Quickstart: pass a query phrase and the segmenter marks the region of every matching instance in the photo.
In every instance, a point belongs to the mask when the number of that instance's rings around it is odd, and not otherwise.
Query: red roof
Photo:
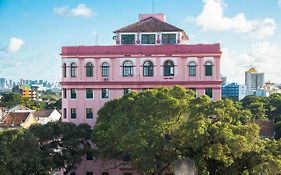
[[[143,32],[183,32],[185,31],[181,29],[165,22],[158,19],[154,17],[149,17],[129,25],[115,31],[113,32],[116,33],[120,33]]]
[[[38,110],[33,112],[35,113],[33,113],[36,118],[45,118],[49,117],[54,110],[55,109],[47,109],[43,110]]]
[[[221,53],[219,44],[207,44],[189,45],[165,44],[163,45],[125,45],[103,46],[67,46],[62,48],[62,55],[128,55],[137,55],[141,54],[146,55],[154,55],[159,54],[157,55],[188,54],[217,54]]]
[[[21,124],[27,119],[31,112],[21,112],[17,113],[8,113],[3,120],[1,124],[1,126],[20,126],[20,124]]]

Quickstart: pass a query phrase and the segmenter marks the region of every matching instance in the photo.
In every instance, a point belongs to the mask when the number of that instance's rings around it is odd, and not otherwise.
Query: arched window
[[[133,76],[133,66],[132,62],[128,61],[125,61],[123,64],[123,75],[124,77]]]
[[[77,67],[75,63],[71,63],[70,67],[70,71],[71,77],[76,77],[76,67]]]
[[[90,62],[89,61],[86,65],[86,77],[93,77],[93,64]]]
[[[212,71],[213,73],[212,66],[213,66],[212,62],[208,61],[205,63],[205,76],[212,76]]]
[[[109,64],[106,62],[105,61],[102,65],[102,77],[109,77]]]
[[[62,68],[63,76],[63,77],[67,77],[67,68],[66,63],[64,63]]]
[[[143,68],[143,75],[144,77],[148,77],[153,76],[153,63],[150,61],[146,61],[145,63],[144,61]]]
[[[196,76],[196,63],[194,62],[190,62],[188,66],[189,66],[189,76]]]
[[[164,76],[174,76],[174,63],[171,61],[169,60],[165,62],[164,65]]]

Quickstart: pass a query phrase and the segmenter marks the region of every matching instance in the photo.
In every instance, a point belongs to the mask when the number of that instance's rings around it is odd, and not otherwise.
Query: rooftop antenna
[[[98,41],[98,34],[96,33],[95,41],[95,45],[97,45]]]
[[[152,0],[152,12],[154,15],[154,0]]]

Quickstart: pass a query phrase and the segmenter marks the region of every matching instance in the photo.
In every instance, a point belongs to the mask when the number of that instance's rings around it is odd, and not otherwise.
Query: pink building
[[[132,90],[139,91],[146,89],[163,87],[161,86],[171,87],[175,85],[180,85],[195,90],[198,96],[205,94],[209,95],[212,99],[217,100],[221,98],[220,62],[221,52],[219,44],[207,44],[189,45],[185,44],[189,38],[184,30],[167,23],[164,14],[143,14],[139,16],[139,21],[114,31],[115,35],[116,45],[110,46],[67,46],[62,48],[62,80],[63,98],[62,96],[63,121],[66,122],[95,124],[97,117],[97,111],[109,100],[120,97],[124,94],[128,93]],[[109,171],[108,172],[106,167],[102,167],[93,161],[84,161],[77,171],[79,175],[91,175],[91,171],[96,175],[130,175],[135,173],[129,168],[124,167]]]

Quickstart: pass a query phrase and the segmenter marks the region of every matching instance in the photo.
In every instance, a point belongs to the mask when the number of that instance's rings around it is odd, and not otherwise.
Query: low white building
[[[35,117],[38,121],[38,123],[44,125],[42,124],[47,124],[49,122],[56,122],[60,120],[61,116],[60,112],[55,109],[49,109],[45,110],[42,110],[34,111],[34,115]]]

